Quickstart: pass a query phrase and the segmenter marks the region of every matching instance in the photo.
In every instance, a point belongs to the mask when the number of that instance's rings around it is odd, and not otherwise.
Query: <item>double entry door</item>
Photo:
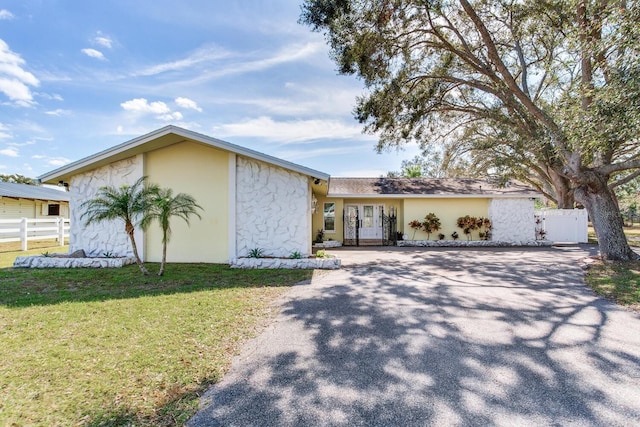
[[[356,235],[360,239],[382,239],[382,221],[383,205],[375,204],[350,204],[345,206],[345,239],[356,239]]]

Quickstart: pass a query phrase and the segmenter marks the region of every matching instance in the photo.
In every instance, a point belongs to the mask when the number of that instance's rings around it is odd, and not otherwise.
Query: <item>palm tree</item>
[[[195,215],[199,218],[202,218],[196,209],[202,209],[191,195],[180,193],[174,196],[172,190],[168,188],[157,188],[153,191],[151,208],[149,214],[144,220],[144,225],[156,218],[160,224],[162,231],[162,238],[163,248],[161,265],[158,275],[163,275],[165,270],[167,246],[171,234],[170,219],[175,216],[182,218],[188,225],[190,215]]]
[[[143,230],[148,221],[144,219],[149,212],[150,195],[157,191],[157,186],[153,185],[149,186],[145,183],[147,176],[138,179],[133,185],[124,184],[118,188],[111,186],[100,187],[96,197],[84,202],[81,206],[85,211],[80,218],[86,219],[85,225],[106,220],[120,219],[124,221],[125,231],[129,237],[136,263],[144,275],[150,274],[139,257],[134,235],[134,223],[139,222]]]

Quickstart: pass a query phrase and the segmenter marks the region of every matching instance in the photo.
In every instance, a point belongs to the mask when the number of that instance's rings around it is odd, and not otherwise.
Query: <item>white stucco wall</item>
[[[521,199],[491,199],[489,206],[489,217],[492,222],[492,234],[491,239],[494,241],[511,242],[512,243],[527,242],[535,240],[534,200],[526,198]]]
[[[303,257],[311,254],[311,235],[310,188],[309,177],[258,161],[247,159],[238,155],[236,165],[236,253],[238,257],[247,256],[250,250],[260,248],[268,256],[287,257],[297,250]]]
[[[118,187],[124,184],[132,184],[143,175],[143,158],[141,154],[82,174],[74,175],[70,181],[70,203],[71,217],[70,240],[70,252],[82,249],[90,256],[101,256],[108,252],[116,256],[131,256],[133,253],[128,235],[124,232],[124,224],[121,220],[98,222],[85,227],[85,220],[81,218],[85,210],[81,208],[82,203],[94,197],[101,186],[111,186]],[[139,230],[134,234],[140,257],[144,259],[143,239]]]

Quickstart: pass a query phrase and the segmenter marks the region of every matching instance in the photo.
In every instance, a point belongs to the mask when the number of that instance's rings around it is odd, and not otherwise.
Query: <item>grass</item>
[[[621,305],[640,312],[640,262],[636,261],[626,262],[615,262],[598,260],[590,265],[585,278],[587,284],[598,294]],[[631,247],[640,247],[640,226],[636,225],[634,226],[625,226],[624,231],[628,242]],[[589,243],[597,243],[595,232],[591,225],[588,229]]]
[[[624,231],[628,242],[631,247],[640,247],[640,225],[634,225],[632,226],[625,226]],[[597,244],[597,240],[594,228],[590,224],[588,227],[588,239],[589,243]]]
[[[273,301],[283,294],[288,286],[311,277],[312,272],[301,270],[232,270],[226,266],[206,264],[170,264],[164,276],[142,276],[135,264],[119,269],[0,269],[0,425],[66,426],[71,425],[99,426],[126,425],[182,425],[196,411],[200,394],[223,375],[241,344],[274,312]],[[151,273],[159,269],[158,264],[149,264]]]
[[[48,240],[44,241],[34,241],[28,242],[28,247],[31,248],[27,251],[21,251],[21,242],[0,243],[0,268],[4,268],[11,267],[16,257],[19,256],[40,255],[46,252],[51,253],[66,253],[69,249],[69,245],[59,246],[54,240]]]
[[[592,264],[588,270],[585,278],[587,283],[596,293],[621,305],[636,310],[640,310],[640,262],[636,261],[630,262],[605,262],[599,261]]]

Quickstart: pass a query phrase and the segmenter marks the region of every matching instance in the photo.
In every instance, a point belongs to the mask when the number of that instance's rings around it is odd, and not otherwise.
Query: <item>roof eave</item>
[[[230,143],[172,125],[169,125],[107,149],[88,157],[76,161],[38,177],[41,182],[54,182],[63,177],[69,177],[80,171],[109,161],[109,160],[141,146],[149,142],[167,135],[172,134],[188,139],[232,152],[236,154],[262,161],[321,180],[329,180],[329,174],[309,168],[249,149]]]
[[[529,194],[496,194],[488,193],[466,194],[333,194],[329,193],[326,197],[331,198],[356,199],[372,199],[376,198],[389,199],[396,199],[400,198],[407,199],[443,198],[509,198],[514,199],[521,198],[539,198],[543,196],[537,193]]]

